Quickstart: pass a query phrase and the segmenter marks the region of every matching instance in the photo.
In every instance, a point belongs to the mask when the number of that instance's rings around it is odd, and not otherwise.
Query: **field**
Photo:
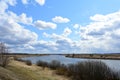
[[[44,69],[35,65],[29,66],[22,62],[12,60],[9,65],[5,68],[0,67],[0,80],[62,80],[60,79],[64,80],[68,80],[66,77],[57,75],[54,73],[54,70],[51,70],[47,68]]]

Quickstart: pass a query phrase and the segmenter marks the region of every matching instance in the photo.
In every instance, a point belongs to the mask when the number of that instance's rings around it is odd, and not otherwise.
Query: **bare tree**
[[[0,45],[0,66],[5,67],[8,65],[9,61],[8,49],[5,44],[1,42]]]

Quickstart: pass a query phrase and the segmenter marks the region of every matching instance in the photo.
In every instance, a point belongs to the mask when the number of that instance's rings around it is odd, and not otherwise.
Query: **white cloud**
[[[16,6],[17,1],[16,3],[16,0],[1,0],[0,3],[0,14],[4,13],[7,8],[8,10],[8,5],[14,6],[15,4]]]
[[[50,35],[45,32],[43,32],[43,36],[48,37],[50,37],[48,36]]]
[[[2,6],[2,8],[0,8],[1,10],[2,12],[0,14],[0,22],[1,20],[0,25],[0,41],[4,42],[10,47],[12,51],[17,52],[22,52],[28,50],[29,52],[30,48],[31,50],[35,49],[31,46],[31,43],[33,43],[37,41],[38,37],[38,35],[36,33],[24,28],[25,27],[18,23],[23,23],[25,25],[27,24],[28,25],[32,24],[32,19],[31,17],[27,17],[25,13],[22,14],[18,16],[18,15],[8,10],[6,9],[8,9],[9,5],[13,6],[17,3],[16,2],[15,0],[3,0],[1,1],[0,2],[0,7]],[[7,13],[6,11],[7,10]],[[29,47],[29,50],[28,49]]]
[[[33,1],[30,0],[22,0],[22,3],[26,5],[26,4],[29,4],[30,3],[30,4],[34,4],[34,2],[38,3],[41,6],[45,5],[45,0],[33,0]],[[33,2],[33,1],[35,1]]]
[[[65,28],[63,32],[64,33],[62,33],[59,35],[55,33],[49,34],[45,32],[44,31],[43,36],[46,36],[44,37],[49,38],[53,40],[53,41],[60,40],[65,40],[69,42],[71,42],[71,39],[67,37],[69,36],[67,36],[69,32],[69,35],[72,31],[68,28]]]
[[[78,24],[74,24],[73,27],[75,29],[79,29],[80,25]]]
[[[52,21],[58,23],[68,23],[70,20],[68,18],[64,18],[60,16],[54,16],[56,17],[52,18]]]
[[[45,4],[45,0],[35,0],[39,5],[43,6]]]
[[[0,2],[0,13],[4,13],[5,11],[8,7],[8,6],[5,2],[1,1]]]
[[[41,30],[44,29],[50,28],[54,29],[58,26],[55,24],[50,22],[40,21],[42,20],[38,20],[34,22],[34,26]]]
[[[24,13],[23,13],[20,15],[19,16],[14,13],[10,11],[9,10],[8,15],[7,17],[15,21],[16,22],[25,24],[30,25],[32,25],[32,20],[33,22],[32,17],[26,17],[28,16]]]
[[[119,17],[120,12],[119,11],[117,12],[106,15],[102,15],[98,16],[98,14],[94,16],[90,17],[93,21],[88,24],[89,25],[82,26],[78,24],[75,24],[74,27],[78,34],[74,36],[76,37],[80,36],[80,39],[77,41],[73,40],[67,37],[73,32],[68,27],[64,29],[63,33],[59,35],[55,33],[49,34],[48,35],[45,31],[43,34],[49,41],[46,41],[42,40],[35,42],[37,43],[31,46],[38,48],[36,49],[47,52],[69,52],[73,53],[78,52],[82,52],[87,53],[94,52],[98,53],[96,52],[119,52],[120,42],[119,43],[120,37],[120,15]],[[101,17],[102,16],[104,17]]]
[[[97,14],[93,16],[90,17],[91,20],[101,22],[108,22],[106,21],[112,22],[116,20],[120,20],[119,18],[120,16],[120,11],[117,12],[105,15]],[[114,16],[114,17],[113,18],[113,16]]]
[[[22,0],[23,5],[24,4],[28,4],[29,0]]]
[[[85,51],[85,50],[91,52],[103,52],[101,51],[106,52],[119,52],[120,41],[119,43],[120,37],[119,38],[120,34],[120,26],[119,28],[120,24],[120,11],[117,12],[105,15],[96,14],[96,15],[90,17],[91,20],[93,20],[92,22],[85,26],[80,26],[80,27],[77,31],[79,34],[81,38],[80,43],[84,44],[84,48],[81,44],[81,49]]]
[[[25,13],[22,13],[19,17],[19,22],[21,22],[25,24],[32,24],[32,20],[33,21],[31,17],[27,17]]]
[[[6,1],[9,5],[14,6],[17,4],[16,0],[5,0],[5,3]]]
[[[72,33],[71,29],[69,29],[68,27],[64,29],[63,36],[67,36],[71,34]]]
[[[57,44],[53,41],[48,41],[40,40],[36,42],[31,45],[36,48],[36,50],[35,48],[36,52],[40,52],[47,53],[52,52],[57,50],[57,47],[56,49]]]
[[[59,53],[65,52],[69,52],[73,53],[73,52],[81,50],[80,49],[80,47],[76,44],[79,44],[75,41],[72,41],[71,39],[66,36],[62,35],[65,33],[63,31],[63,33],[59,35],[55,33],[49,34],[48,35],[45,31],[43,34],[46,38],[48,38],[53,41],[54,46],[55,44],[53,52],[61,52]],[[65,32],[67,29],[70,30],[68,29],[70,28],[65,28]],[[50,42],[49,44],[51,44]],[[52,45],[51,47],[53,47]]]
[[[94,21],[107,21],[108,19],[107,17],[106,19],[104,15],[96,14],[95,16],[91,16],[90,19]]]
[[[19,24],[10,19],[3,19],[1,16],[0,19],[1,22],[0,25],[0,31],[1,29],[0,33],[0,37],[1,35],[0,40],[7,41],[10,43],[20,44],[24,44],[28,43],[32,41],[36,41],[38,36],[37,35],[37,34],[26,29],[25,29]]]
[[[38,37],[38,35],[34,32],[31,31],[24,28],[19,24],[15,22],[10,19],[6,19],[0,18],[1,23],[0,24],[0,41],[4,42],[10,45],[11,50],[13,50],[15,52],[24,52],[21,50],[23,50],[28,51],[26,49],[28,49],[28,47],[24,46],[25,45],[27,44],[28,46],[29,44],[29,49],[28,52],[30,49],[33,49],[31,45],[30,47],[30,44],[37,41]],[[11,47],[12,46],[14,47]]]
[[[27,16],[26,12],[19,15],[13,12],[8,10],[9,5],[10,6],[14,6],[17,4],[16,0],[0,0],[0,41],[6,42],[9,47],[10,47],[12,51],[17,52],[72,52],[70,53],[77,52],[119,52],[120,50],[120,11],[113,13],[104,15],[100,14],[96,14],[96,15],[90,17],[90,19],[93,21],[88,24],[89,25],[82,26],[79,24],[75,24],[73,27],[75,31],[78,34],[72,34],[72,30],[70,28],[66,27],[63,32],[59,35],[56,33],[47,34],[45,31],[43,34],[45,39],[43,40],[38,40],[39,35],[36,34],[36,33],[24,28],[24,26],[34,26],[40,29],[40,30],[49,28],[54,29],[58,26],[57,25],[51,22],[49,22],[38,20],[33,22],[33,21],[32,17]],[[68,18],[64,18],[59,16],[57,16],[51,20],[55,21],[53,22],[60,23],[66,23],[70,21]],[[69,37],[70,33],[71,34],[76,36],[71,36],[74,37],[81,37],[77,41]],[[29,3],[29,0],[24,0],[23,3],[24,4],[25,4]],[[40,5],[44,5],[46,1],[42,1],[42,0],[41,1]],[[37,0],[35,1],[39,2]],[[22,22],[22,26],[21,24]]]

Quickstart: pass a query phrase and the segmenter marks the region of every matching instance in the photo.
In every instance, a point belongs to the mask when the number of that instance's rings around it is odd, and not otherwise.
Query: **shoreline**
[[[21,58],[30,57],[39,56],[43,56],[56,55],[62,55],[66,57],[73,58],[78,58],[91,59],[102,59],[115,60],[120,60],[120,54],[10,54],[7,56],[15,58]]]
[[[99,59],[112,60],[120,60],[120,54],[68,54],[64,57],[74,58],[78,58],[91,59]]]

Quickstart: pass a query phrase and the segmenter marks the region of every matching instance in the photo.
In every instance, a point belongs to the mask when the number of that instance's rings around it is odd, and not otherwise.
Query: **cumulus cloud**
[[[13,45],[14,45],[15,49],[18,48],[19,48],[24,45],[27,44],[34,42],[37,40],[38,36],[36,33],[32,32],[29,30],[23,28],[22,26],[15,22],[8,20],[3,20],[2,18],[2,22],[0,24],[0,31],[1,29],[0,34],[0,41],[2,41],[8,44]],[[22,48],[27,49],[25,47]],[[1,22],[1,18],[0,20]],[[20,46],[17,46],[18,45]]]
[[[81,26],[78,24],[74,24],[73,27],[75,29],[77,29]]]
[[[20,15],[18,15],[8,10],[7,10],[9,5],[13,6],[17,3],[16,2],[15,0],[4,0],[0,1],[0,6],[1,6],[5,7],[3,5],[7,6],[4,8],[0,8],[0,9],[4,9],[0,11],[3,11],[0,14],[0,22],[1,20],[0,25],[0,41],[4,42],[10,47],[12,51],[19,52],[19,51],[22,52],[22,51],[28,49],[29,47],[29,51],[31,49],[35,49],[31,46],[31,43],[36,42],[38,37],[38,35],[36,33],[24,28],[25,27],[20,24],[21,23],[25,25],[28,24],[26,25],[31,25],[32,23],[32,19],[31,17],[27,17],[25,13],[24,13]]]
[[[108,52],[110,53],[115,52],[119,52],[120,48],[119,49],[120,45],[120,41],[119,43],[120,37],[120,26],[119,28],[120,24],[120,16],[118,16],[120,13],[119,11],[117,12],[105,15],[101,15],[103,16],[104,16],[104,17],[100,19],[98,15],[98,13],[96,18],[96,15],[90,17],[91,20],[93,21],[88,24],[89,25],[82,26],[78,24],[77,23],[77,27],[75,27],[75,30],[78,31],[79,35],[77,33],[76,37],[79,36],[80,36],[80,39],[77,41],[71,40],[73,39],[68,38],[68,36],[63,36],[63,33],[68,31],[69,30],[66,27],[61,35],[54,34],[56,33],[50,34],[48,34],[44,32],[43,35],[47,37],[48,38],[49,38],[55,42],[53,43],[57,45],[53,47],[55,47],[57,51],[64,52],[70,52],[74,53],[74,52],[91,53],[104,53]],[[91,18],[93,18],[95,19],[91,19]]]
[[[28,4],[29,0],[22,0],[23,5],[24,4]]]
[[[81,39],[80,43],[81,42],[87,47],[82,48],[84,47],[81,46],[81,47],[84,51],[84,48],[86,48],[87,49],[88,47],[88,51],[95,52],[95,50],[99,52],[100,49],[102,53],[102,51],[105,52],[119,52],[119,47],[116,47],[120,45],[119,41],[120,39],[119,34],[120,26],[119,28],[120,24],[120,11],[117,12],[105,15],[97,14],[93,16],[92,16],[89,18],[93,21],[91,23],[85,26],[81,26],[78,31],[79,34],[81,38]]]
[[[0,2],[1,6],[0,4],[0,13],[4,13],[5,11],[8,7],[8,6],[5,2],[1,1]]]
[[[39,5],[43,6],[45,4],[45,0],[35,0]]]
[[[48,36],[50,35],[45,32],[43,32],[43,36],[46,37],[50,37]]]
[[[17,0],[2,0],[12,6],[15,6],[17,2],[15,1]]]
[[[13,22],[15,21],[10,18],[5,18],[7,19],[3,18],[5,16],[0,16],[0,22],[1,20],[0,27],[0,31],[1,29],[0,34],[0,40],[4,41],[8,41],[9,43],[22,44],[27,43],[31,41],[35,41],[37,38],[37,34],[26,29],[25,29],[19,24],[15,22]]]
[[[63,33],[59,35],[55,33],[49,34],[48,35],[45,31],[43,34],[44,36],[52,40],[54,44],[54,50],[52,51],[57,52],[61,52],[59,53],[64,52],[69,52],[71,49],[71,52],[73,52],[77,51],[78,47],[76,46],[79,46],[75,44],[78,44],[76,42],[71,40],[71,39],[64,35],[63,36],[64,32],[63,30]],[[68,30],[66,29],[70,30],[68,29],[70,28],[65,28],[65,32]],[[51,44],[50,42],[49,44]],[[67,33],[67,34],[68,34],[69,33]],[[52,47],[53,47],[53,46],[52,45]],[[66,34],[66,33],[65,33],[65,34]]]
[[[42,50],[46,51],[50,51],[48,47],[47,46],[53,46],[54,48],[55,44],[51,41],[47,42],[48,41],[44,41],[44,42],[40,40],[39,42],[38,37],[38,35],[36,33],[24,28],[24,26],[28,25],[29,27],[29,25],[33,26],[34,25],[33,22],[32,17],[28,17],[27,14],[23,13],[19,15],[18,15],[15,13],[11,11],[7,10],[10,5],[13,6],[12,0],[9,1],[10,0],[3,0],[5,1],[0,1],[0,22],[1,20],[0,25],[0,41],[5,42],[11,49],[11,51],[16,52],[37,52],[36,48],[37,50],[38,48],[38,53],[41,49],[42,52]],[[51,23],[49,22],[41,21],[41,23],[40,23],[42,27],[42,29],[45,28],[51,28],[55,29],[56,28],[56,24]],[[39,47],[34,46],[36,42],[36,44],[38,43],[40,44]],[[45,45],[46,46],[46,50],[44,46],[43,47],[42,49],[42,45],[43,45]],[[21,23],[24,25],[23,27],[21,24]],[[35,21],[36,23],[37,23],[37,21]],[[38,24],[39,22],[38,20]],[[54,49],[56,49],[55,47]],[[13,0],[14,1],[16,0]],[[15,3],[14,4],[15,6]]]
[[[25,24],[32,24],[32,20],[33,22],[32,17],[27,17],[25,13],[22,13],[19,17],[19,22],[21,22]]]
[[[69,29],[68,27],[64,29],[63,36],[67,36],[71,34],[72,33],[71,29]]]
[[[45,0],[35,0],[33,1],[37,3],[41,6],[43,6],[45,4]],[[26,5],[27,4],[32,2],[32,4],[34,3],[30,0],[21,0],[22,3]]]
[[[74,25],[75,31],[79,34],[75,34],[76,37],[80,37],[78,41],[74,40],[73,39],[68,37],[72,32],[68,27],[64,29],[63,33],[59,35],[55,33],[49,34],[48,35],[45,31],[43,34],[45,37],[49,39],[49,41],[38,41],[39,45],[37,44],[33,45],[35,46],[41,50],[48,52],[69,52],[73,53],[78,52],[90,53],[93,52],[97,53],[102,52],[100,53],[111,52],[119,52],[120,48],[120,41],[119,43],[120,37],[120,13],[119,11],[117,12],[105,15],[98,14],[90,17],[90,19],[93,21],[88,24],[89,25],[81,26],[80,24],[76,24]],[[67,36],[64,36],[65,35]]]
[[[58,26],[57,25],[51,22],[47,22],[39,20],[38,20],[34,22],[34,26],[41,30],[44,29],[50,28],[54,29]]]
[[[36,33],[24,28],[25,27],[21,25],[21,23],[25,25],[31,25],[39,28],[40,29],[45,29],[50,28],[54,29],[58,26],[56,24],[49,22],[42,21],[40,20],[34,21],[34,24],[32,18],[33,17],[28,17],[27,14],[23,13],[19,15],[18,15],[13,12],[8,10],[6,13],[6,9],[8,9],[8,6],[12,4],[13,3],[8,4],[8,3],[3,1],[3,2],[5,5],[3,9],[5,10],[0,9],[4,12],[0,13],[0,22],[1,20],[0,27],[0,41],[6,42],[9,47],[10,47],[13,52],[42,52],[40,51],[45,52],[57,52],[61,50],[62,51],[69,50],[66,48],[72,48],[72,43],[71,39],[67,38],[67,36],[63,36],[63,34],[59,35],[58,35],[54,33],[51,35],[50,35],[46,33],[43,34],[48,38],[53,39],[53,41],[49,40],[49,41],[42,40],[38,40],[38,35]],[[68,28],[66,28],[63,32],[65,35],[69,35],[71,32],[72,31]],[[64,47],[60,47],[62,46],[63,43],[64,45]],[[0,6],[2,6],[1,4]]]
[[[8,9],[9,4],[10,5],[12,6],[16,5],[17,1],[16,3],[16,0],[1,0],[0,3],[0,14],[4,13],[6,9]]]
[[[120,50],[120,11],[115,12],[110,14],[103,15],[101,14],[97,14],[93,16],[89,17],[92,21],[86,25],[83,26],[79,24],[75,24],[73,27],[75,31],[77,34],[72,34],[74,32],[72,32],[71,28],[66,27],[61,34],[53,33],[49,34],[46,32],[43,33],[45,39],[43,40],[38,40],[39,35],[34,32],[29,30],[24,27],[27,26],[32,26],[36,27],[41,30],[51,28],[49,29],[54,29],[58,26],[55,23],[43,21],[41,20],[33,21],[32,17],[27,16],[26,12],[19,15],[13,12],[8,10],[9,5],[10,6],[14,6],[17,4],[16,0],[0,0],[0,41],[7,43],[7,44],[13,51],[14,52],[69,52],[73,53],[80,52],[89,52],[87,53],[94,52],[119,52]],[[64,18],[59,16],[57,16],[51,20],[55,21],[53,22],[60,23],[66,23],[70,21],[68,18]],[[74,35],[75,37],[81,37],[77,41],[68,37],[71,37],[71,34]],[[39,0],[35,0],[41,2],[40,6],[45,4],[45,1]],[[21,1],[25,4],[26,4],[30,1],[28,0]]]
[[[32,20],[33,22],[32,17],[26,17],[28,16],[24,13],[23,13],[20,15],[19,16],[14,13],[10,11],[8,11],[8,16],[6,16],[6,17],[11,19],[15,21],[13,22],[24,23],[22,24],[32,25]]]
[[[56,17],[52,18],[52,21],[58,23],[68,23],[70,20],[68,18],[64,18],[60,16],[54,16]]]

